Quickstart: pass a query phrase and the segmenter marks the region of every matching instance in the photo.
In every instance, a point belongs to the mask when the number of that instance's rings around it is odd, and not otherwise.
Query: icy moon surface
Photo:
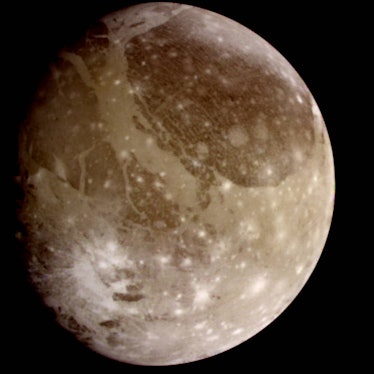
[[[17,212],[22,229],[17,235],[24,244],[30,280],[48,307],[54,310],[58,322],[94,351],[116,360],[141,365],[169,365],[195,361],[223,352],[247,340],[274,320],[295,298],[314,269],[326,241],[333,213],[334,173],[332,151],[327,131],[318,107],[304,82],[286,60],[264,40],[238,23],[206,10],[174,3],[147,3],[116,12],[101,19],[76,44],[61,50],[39,87],[29,112],[19,131],[19,181],[24,193]]]

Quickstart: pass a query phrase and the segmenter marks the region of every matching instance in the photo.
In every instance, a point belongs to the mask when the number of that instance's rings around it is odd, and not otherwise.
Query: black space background
[[[370,159],[362,153],[361,138],[371,137],[368,127],[369,119],[360,119],[359,114],[366,105],[362,100],[355,107],[357,97],[367,96],[357,84],[369,85],[365,63],[369,58],[370,43],[360,43],[361,36],[367,35],[365,19],[368,9],[362,8],[359,3],[334,6],[311,2],[284,3],[274,5],[266,1],[259,4],[251,1],[184,1],[187,3],[209,9],[227,16],[247,26],[265,39],[284,55],[303,78],[316,100],[324,117],[332,143],[336,168],[337,189],[335,210],[331,229],[325,249],[315,270],[303,290],[285,312],[263,331],[241,345],[215,357],[189,364],[166,367],[143,367],[115,362],[92,352],[79,344],[71,336],[56,325],[48,311],[44,309],[26,283],[17,245],[13,238],[14,196],[16,192],[11,178],[16,173],[15,150],[17,126],[22,119],[37,83],[54,54],[100,16],[138,1],[76,1],[59,2],[27,1],[1,4],[1,62],[5,64],[1,78],[5,116],[1,121],[2,135],[2,150],[7,172],[3,185],[6,189],[2,212],[7,218],[2,226],[6,228],[1,271],[5,278],[2,284],[1,310],[5,313],[0,328],[3,343],[1,366],[7,364],[8,372],[34,370],[40,373],[69,370],[87,372],[93,370],[108,373],[133,373],[159,371],[170,373],[195,370],[211,371],[226,367],[253,373],[268,372],[272,370],[303,373],[315,370],[339,372],[343,369],[357,373],[373,371],[369,355],[373,347],[365,300],[373,299],[372,280],[361,264],[369,263],[373,245],[372,241],[366,241],[355,231],[357,226],[365,233],[362,221],[372,222],[372,218],[356,211],[358,205],[370,210],[370,183],[366,180],[373,171],[369,161],[363,173],[360,165]]]

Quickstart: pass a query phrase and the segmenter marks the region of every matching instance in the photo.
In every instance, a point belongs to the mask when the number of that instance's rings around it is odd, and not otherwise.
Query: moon
[[[307,86],[285,58],[257,34],[232,20],[207,10],[187,5],[170,3],[147,3],[126,8],[103,17],[75,43],[61,50],[38,88],[29,111],[19,130],[19,184],[23,192],[17,213],[21,229],[16,233],[25,251],[25,262],[31,283],[46,305],[54,311],[57,322],[93,351],[115,360],[140,365],[171,365],[197,361],[229,350],[254,336],[281,314],[299,293],[315,268],[327,238],[333,213],[335,185],[333,156],[328,133],[319,109]]]

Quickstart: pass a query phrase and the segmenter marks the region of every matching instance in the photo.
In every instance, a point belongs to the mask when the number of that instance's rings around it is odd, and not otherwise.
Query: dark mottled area
[[[133,86],[142,86],[142,101],[138,103],[143,111],[153,118],[153,124],[160,146],[164,149],[172,149],[187,169],[200,180],[211,184],[214,170],[218,170],[222,175],[242,186],[276,185],[288,175],[298,170],[313,151],[314,138],[314,120],[311,108],[311,97],[306,91],[301,93],[302,104],[296,102],[294,88],[281,77],[278,72],[264,70],[264,65],[257,59],[252,59],[239,51],[229,47],[229,53],[224,57],[219,43],[214,40],[197,39],[194,34],[202,25],[200,16],[195,17],[187,12],[183,12],[168,22],[143,35],[133,38],[126,48],[126,53],[129,63],[129,78]],[[236,124],[242,126],[249,141],[239,147],[231,145],[227,137],[229,129]],[[196,147],[197,142],[203,142],[209,147],[209,153],[197,168],[192,161],[198,158]],[[265,173],[267,166],[275,170],[271,177]],[[294,151],[302,152],[302,157],[296,160],[293,156]],[[156,121],[163,123],[161,128],[157,128]],[[169,136],[162,138],[165,133]]]
[[[106,339],[108,344],[113,347],[115,347],[119,345],[121,345],[121,339],[119,335],[115,333],[112,333],[108,335],[107,339]]]
[[[120,322],[117,320],[106,320],[99,323],[99,325],[103,327],[110,328],[108,329],[112,328],[116,328],[120,326]]]
[[[143,289],[143,285],[139,283],[133,283],[135,284],[130,284],[126,286],[126,290],[129,292],[136,292],[134,293],[141,291],[139,290]]]
[[[80,175],[81,171],[78,158],[70,156],[73,154],[78,155],[91,147],[103,137],[103,131],[98,128],[92,130],[92,124],[96,122],[98,117],[97,106],[97,98],[93,90],[87,86],[71,63],[61,59],[52,66],[50,72],[42,83],[26,121],[23,126],[23,135],[28,137],[29,144],[22,144],[25,138],[21,139],[20,149],[29,151],[31,158],[40,166],[54,172],[56,166],[56,162],[60,161],[65,165],[66,179],[74,188],[79,189]],[[90,111],[82,112],[81,107],[90,107]]]
[[[115,292],[112,297],[114,301],[121,301],[132,302],[136,302],[144,298],[144,295],[140,294],[126,293]]]
[[[82,38],[78,40],[78,42],[71,46],[66,48],[69,51],[71,51],[81,56],[85,62],[86,66],[90,70],[92,79],[96,79],[100,77],[100,73],[106,63],[107,51],[109,46],[108,31],[107,27],[104,23],[99,21],[94,24],[90,27]]]
[[[85,171],[85,181],[84,192],[89,196],[98,197],[101,199],[106,198],[110,199],[111,197],[118,196],[118,194],[124,194],[123,179],[122,171],[117,159],[115,152],[109,143],[104,141],[99,141],[87,154],[82,161],[84,161],[86,170]]]
[[[93,331],[83,324],[78,322],[73,316],[62,313],[61,312],[61,317],[63,321],[63,325],[71,332],[81,341],[84,343],[89,344],[92,339],[93,334],[95,333]]]
[[[133,203],[133,208],[130,206],[127,207],[126,218],[138,224],[144,224],[148,226],[152,226],[155,230],[160,229],[177,227],[178,223],[178,217],[177,204],[167,200],[163,189],[152,188],[156,182],[163,183],[162,177],[148,171],[139,164],[135,156],[133,154],[130,159],[126,161],[124,166],[127,177],[125,180],[125,187],[130,198]]]

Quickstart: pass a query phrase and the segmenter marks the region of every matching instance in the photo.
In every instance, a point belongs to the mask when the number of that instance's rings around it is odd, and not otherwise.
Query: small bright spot
[[[126,150],[122,150],[119,155],[121,160],[123,160],[127,158],[128,158],[129,154],[130,153]]]
[[[44,175],[43,169],[41,168],[39,168],[37,172],[33,175],[33,179],[38,182],[39,181],[41,180]]]
[[[158,189],[162,189],[160,188],[164,187],[164,184],[157,180],[154,182],[154,186]]]
[[[303,152],[299,149],[297,149],[295,150],[293,155],[295,160],[299,162],[303,161],[304,157],[304,156]]]
[[[271,176],[273,173],[273,169],[271,167],[267,167],[266,170],[266,174],[267,176]]]
[[[103,187],[106,189],[108,189],[111,185],[111,181],[110,180],[106,180],[104,183]]]
[[[202,321],[204,322],[200,322],[196,324],[195,324],[194,328],[197,330],[200,330],[204,328],[206,324],[206,321]]]
[[[223,320],[220,324],[220,325],[223,329],[227,329],[228,327],[227,323],[224,321]]]
[[[74,224],[75,222],[75,221],[74,217],[68,217],[67,219],[67,223],[70,225]]]
[[[168,54],[169,57],[174,58],[178,56],[178,53],[175,51],[170,51]]]
[[[121,80],[118,79],[114,81],[114,85],[116,85],[117,86],[121,84]]]
[[[154,143],[154,139],[149,137],[149,138],[146,139],[146,145],[149,146],[153,145]]]
[[[243,332],[243,329],[241,328],[239,328],[235,330],[232,332],[232,335],[237,335]]]
[[[222,186],[222,190],[226,192],[230,190],[232,187],[232,182],[228,181],[224,181],[226,182],[223,182]]]
[[[265,287],[266,286],[266,282],[265,278],[261,277],[258,277],[254,282],[252,285],[251,290],[253,294],[257,294],[261,292]]]
[[[162,264],[166,264],[170,262],[170,258],[167,256],[161,256],[159,259],[160,263]]]
[[[172,200],[173,197],[171,193],[166,193],[165,195],[165,199],[169,201]]]
[[[116,251],[118,247],[116,243],[113,241],[108,241],[106,245],[106,247],[107,251],[112,252]]]
[[[272,209],[274,209],[278,207],[278,205],[279,205],[277,201],[272,201],[270,205]]]
[[[108,263],[104,261],[100,261],[98,266],[100,267],[98,268],[105,269],[109,267]]]
[[[276,235],[277,239],[279,240],[283,240],[286,236],[286,232],[283,230],[279,230]]]
[[[190,258],[187,258],[183,259],[183,260],[181,264],[182,267],[187,267],[192,265],[192,260]]]
[[[206,237],[206,231],[202,230],[199,230],[198,232],[198,236],[199,238],[203,238]]]
[[[195,159],[193,161],[192,159],[192,164],[194,167],[198,167],[202,165],[201,164],[200,161],[199,161]]]
[[[210,296],[209,292],[205,289],[200,289],[196,291],[194,299],[194,304],[201,305],[205,304],[209,301],[210,297]]]
[[[176,315],[179,316],[183,314],[184,313],[183,309],[179,309],[181,308],[177,309],[174,311],[175,316]]]

